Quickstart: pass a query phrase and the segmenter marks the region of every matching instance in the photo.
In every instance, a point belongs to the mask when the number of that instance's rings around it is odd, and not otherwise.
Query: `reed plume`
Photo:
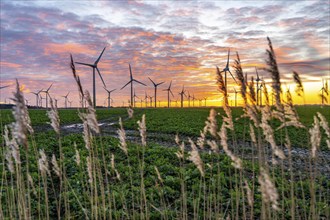
[[[266,169],[261,168],[260,170],[260,174],[258,178],[258,181],[260,185],[260,190],[262,194],[263,201],[266,203],[271,203],[273,209],[275,210],[279,210],[278,203],[279,196],[277,192],[277,190],[274,183],[271,180],[268,174],[265,170]]]
[[[241,64],[240,58],[238,52],[236,52],[236,56],[237,56],[236,60],[234,62],[234,66],[233,66],[235,70],[236,76],[238,80],[238,83],[240,87],[240,92],[242,97],[244,101],[244,105],[246,105],[247,101],[247,82],[245,80]]]
[[[271,74],[272,82],[273,94],[274,92],[276,104],[276,108],[281,111],[282,110],[281,97],[282,92],[280,78],[280,74],[277,63],[275,53],[273,48],[272,43],[269,37],[267,37],[269,47],[270,48],[266,50],[267,56],[266,62],[268,66],[269,67],[264,69]]]
[[[83,106],[84,94],[80,79],[77,73],[76,72],[75,65],[73,59],[72,54],[70,54],[70,67],[72,71],[73,75],[74,78],[78,87],[78,89],[80,100],[82,104],[82,108]]]
[[[201,159],[197,148],[193,141],[189,138],[189,141],[191,145],[191,149],[190,154],[188,158],[188,160],[192,161],[195,164],[201,175],[202,176],[204,177],[205,173],[204,174],[203,161]]]
[[[119,123],[120,127],[117,131],[117,133],[119,137],[120,144],[118,145],[121,150],[123,150],[126,155],[128,155],[128,152],[126,140],[126,135],[125,131],[123,127],[122,119],[120,117],[119,119]]]
[[[293,72],[293,77],[295,84],[296,82],[296,87],[295,91],[297,95],[301,97],[302,95],[303,97],[304,90],[301,78],[300,77],[298,72],[294,71]]]
[[[20,86],[18,81],[16,78],[16,91],[14,94],[13,92],[14,96],[13,102],[14,100],[15,105],[13,108],[13,114],[15,121],[13,124],[13,132],[14,136],[17,141],[18,144],[23,145],[26,149],[28,148],[28,144],[27,137],[28,133],[33,133],[33,130],[31,126],[31,122],[25,102],[24,96],[21,90],[20,91]]]
[[[140,122],[140,120],[137,122],[138,124],[141,138],[142,146],[146,147],[144,146],[148,145],[146,143],[146,127],[145,118],[145,114],[142,115],[142,119]]]

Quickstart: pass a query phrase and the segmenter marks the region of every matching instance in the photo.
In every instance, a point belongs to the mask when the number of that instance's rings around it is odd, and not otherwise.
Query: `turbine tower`
[[[109,91],[106,87],[102,87],[107,91],[108,95],[108,99],[107,97],[108,101],[108,108],[112,107],[111,106],[110,104],[111,96],[110,98],[112,91],[113,93],[116,89],[111,90]]]
[[[156,109],[157,106],[157,87],[165,82],[158,83],[158,84],[153,81],[150,77],[148,77],[151,82],[153,83],[155,91],[154,94],[155,94],[154,98],[155,97],[154,102],[155,104],[154,105]]]
[[[236,80],[232,74],[229,68],[229,63],[230,49],[228,49],[228,54],[226,67],[221,71],[220,70],[220,75],[223,71],[225,74],[225,78],[224,76],[225,80],[224,79],[225,83],[225,87],[226,97],[228,93],[226,92],[228,91],[227,84],[227,73],[228,71],[233,79],[234,79],[235,83],[237,83]]]
[[[206,106],[207,97],[204,97],[205,103],[204,101],[205,108]]]
[[[97,59],[94,63],[94,64],[83,63],[79,62],[74,62],[81,65],[83,65],[88,66],[92,68],[93,68],[93,103],[95,109],[96,107],[96,94],[95,77],[95,71],[96,69],[98,73],[104,86],[105,87],[106,87],[105,83],[99,70],[97,66],[97,65],[99,62],[106,48],[105,46],[103,50]]]
[[[134,79],[132,73],[131,67],[129,63],[130,78],[130,81],[124,85],[121,89],[121,90],[127,86],[129,84],[131,84],[131,103],[130,101],[132,108],[133,106],[132,107],[133,100],[133,82],[136,82],[145,86],[146,86],[145,84],[139,81]]]
[[[238,91],[234,88],[235,96],[235,107],[237,107],[237,95]]]
[[[174,96],[171,90],[172,79],[168,88],[162,91],[167,91],[168,95],[168,108],[170,108],[170,92],[173,98]]]
[[[183,108],[183,96],[186,96],[187,97],[185,93],[184,86],[183,86],[182,90],[179,94],[181,97],[181,108]]]

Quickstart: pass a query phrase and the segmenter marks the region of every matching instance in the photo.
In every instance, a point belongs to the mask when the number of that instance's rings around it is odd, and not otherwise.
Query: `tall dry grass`
[[[281,89],[280,74],[271,40],[267,38],[269,46],[267,53],[267,71],[272,75],[272,91],[275,95],[275,108],[270,105],[268,89],[263,81],[264,106],[256,105],[253,80],[249,84],[243,74],[242,65],[238,53],[234,66],[244,104],[244,130],[246,134],[243,141],[237,138],[236,131],[238,126],[228,103],[228,97],[222,76],[218,68],[216,69],[218,89],[224,98],[223,106],[224,114],[220,115],[212,108],[200,136],[183,141],[177,135],[175,139],[178,149],[175,154],[177,166],[166,172],[148,160],[150,155],[150,150],[147,141],[147,120],[144,114],[137,124],[142,143],[134,151],[127,138],[122,119],[118,122],[118,148],[122,154],[111,152],[105,143],[89,93],[84,91],[75,69],[72,55],[70,66],[77,84],[82,104],[86,100],[87,105],[85,109],[78,109],[83,126],[82,138],[84,147],[77,145],[75,141],[71,150],[63,150],[60,120],[57,108],[50,98],[51,108],[47,113],[58,143],[57,149],[48,150],[43,146],[37,145],[22,92],[17,81],[14,97],[16,105],[13,111],[15,122],[11,125],[5,127],[3,134],[4,146],[1,150],[2,165],[0,219],[152,219],[156,218],[169,219],[329,219],[329,182],[322,182],[322,176],[316,170],[322,138],[330,149],[330,134],[329,123],[322,114],[317,113],[311,128],[307,129],[301,122],[295,109],[291,95],[288,91],[285,98]],[[309,170],[297,169],[293,166],[292,149],[288,127],[295,127],[301,134],[310,136],[310,157],[306,165]],[[177,177],[176,200],[170,200],[167,194],[171,188],[167,176],[168,172]],[[246,157],[244,149],[251,150],[250,160]],[[129,108],[130,117],[134,120],[133,110]],[[124,163],[118,164],[118,158],[125,159]],[[295,82],[299,81],[299,74],[295,73]],[[149,176],[153,176],[154,182],[150,183]],[[299,92],[303,93],[301,80]]]

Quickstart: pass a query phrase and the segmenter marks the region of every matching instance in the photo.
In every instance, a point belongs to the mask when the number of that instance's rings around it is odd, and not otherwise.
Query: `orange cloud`
[[[74,43],[65,43],[59,44],[53,43],[49,43],[44,46],[44,51],[45,55],[55,54],[62,53],[75,53],[92,54],[96,54],[94,53],[97,51],[93,50],[87,46],[82,45]]]
[[[22,65],[14,63],[9,62],[1,61],[1,65],[2,67],[15,68],[20,68]]]

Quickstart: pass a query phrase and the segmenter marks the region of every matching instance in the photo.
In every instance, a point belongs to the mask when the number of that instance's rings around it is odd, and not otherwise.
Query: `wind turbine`
[[[67,108],[67,104],[68,98],[67,98],[70,92],[68,92],[67,95],[63,96],[61,96],[65,98],[65,108]]]
[[[220,75],[223,71],[225,74],[225,78],[224,76],[225,80],[225,87],[226,91],[225,91],[226,93],[226,97],[228,93],[227,92],[228,88],[227,87],[227,73],[228,71],[233,79],[234,79],[235,83],[237,83],[236,80],[232,74],[229,68],[229,63],[230,49],[228,49],[228,54],[226,67],[221,71],[220,70]]]
[[[204,97],[205,102],[204,103],[204,104],[206,108],[206,103],[207,97]]]
[[[257,84],[256,87],[257,85],[257,92],[256,97],[257,101],[256,105],[257,104],[258,107],[259,103],[259,89],[260,91],[259,85],[259,81],[261,81],[261,80],[258,73],[256,66],[255,68],[257,76],[256,80]]]
[[[46,98],[43,98],[41,94],[39,94],[39,100],[41,109],[42,107],[42,100]]]
[[[43,92],[46,94],[46,109],[48,109],[48,101],[49,91],[53,84],[53,82],[46,90],[40,91]]]
[[[111,106],[110,102],[111,98],[112,97],[110,97],[112,92],[116,90],[116,89],[111,90],[109,91],[106,87],[102,87],[107,91],[108,95],[108,99],[107,97],[108,101],[108,108],[112,107]]]
[[[36,106],[38,109],[39,105],[38,102],[39,104],[39,94],[42,90],[43,89],[39,90],[38,92],[30,92],[35,95],[36,95]]]
[[[238,91],[234,88],[235,96],[235,107],[237,107],[237,95]]]
[[[138,98],[140,97],[136,96],[135,89],[134,89],[133,102],[134,107],[136,107],[136,99],[134,98]]]
[[[186,96],[187,97],[185,93],[184,86],[183,86],[182,90],[179,94],[181,97],[181,108],[183,108],[183,96]]]
[[[194,93],[192,97],[193,103],[193,108],[194,106],[194,102],[196,99],[194,95]]]
[[[124,85],[121,89],[121,90],[127,86],[129,84],[131,84],[131,106],[133,102],[133,82],[136,82],[141,84],[145,86],[146,86],[145,84],[139,81],[134,79],[132,75],[132,72],[130,64],[129,65],[130,77],[130,81]]]
[[[199,107],[201,107],[201,106],[203,99],[198,99],[199,103]]]
[[[144,98],[145,104],[146,109],[147,108],[148,102],[148,96],[146,92],[145,93],[145,100]]]
[[[69,101],[68,99],[68,101],[70,105],[70,109],[72,106],[72,102],[74,101]]]
[[[190,107],[190,98],[193,96],[190,96],[189,90],[188,92],[188,107]]]
[[[98,58],[94,63],[95,64],[90,64],[78,62],[75,62],[75,63],[91,67],[92,69],[93,67],[93,104],[95,109],[96,107],[96,95],[95,78],[95,69],[96,69],[99,75],[104,86],[105,88],[106,86],[101,74],[100,73],[99,69],[98,69],[97,65],[99,62],[106,48],[105,46],[103,50],[101,53]]]
[[[167,91],[168,95],[168,108],[170,108],[170,92],[173,98],[174,96],[171,90],[172,79],[168,88],[162,91]]]
[[[152,107],[152,101],[153,97],[151,96],[149,96],[150,103],[150,107]]]
[[[149,80],[153,83],[155,90],[155,94],[154,92],[155,96],[154,102],[155,104],[155,109],[157,106],[157,87],[165,82],[157,83],[156,83],[149,77],[148,76]]]

